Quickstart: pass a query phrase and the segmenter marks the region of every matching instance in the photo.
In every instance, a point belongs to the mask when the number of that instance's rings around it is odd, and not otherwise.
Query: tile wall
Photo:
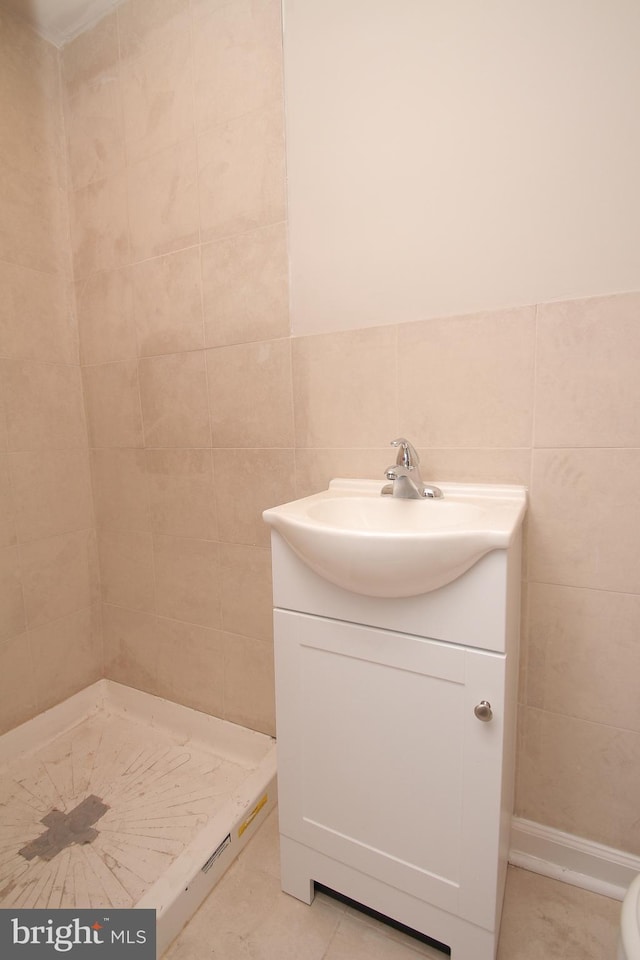
[[[636,682],[640,672],[640,510],[637,493],[640,470],[640,294],[625,294],[417,322],[301,337],[289,337],[279,3],[274,0],[126,0],[114,13],[62,51],[74,278],[98,536],[106,676],[271,733],[274,729],[270,559],[262,508],[318,490],[335,475],[381,477],[392,455],[387,442],[402,432],[414,440],[429,478],[523,483],[529,486],[517,802],[518,815],[639,854],[637,799],[640,788],[640,716]],[[33,515],[30,537],[45,544],[58,535],[49,518]],[[57,461],[61,488],[83,454],[65,439],[72,453]],[[58,349],[66,340],[46,329],[25,340]],[[43,430],[51,411],[45,403],[35,426],[23,420],[24,435]],[[75,495],[61,501],[60,518],[86,501]],[[12,514],[0,526],[15,547]],[[34,483],[46,484],[46,472],[33,468]]]
[[[86,428],[70,276],[66,173],[57,51],[0,9],[0,445],[0,733],[95,681],[102,673],[97,555]]]
[[[281,24],[279,0],[198,0],[126,0],[114,13],[64,48],[62,58],[71,198],[71,234],[83,380],[87,410],[101,572],[106,676],[263,731],[274,731],[269,537],[260,517],[263,507],[294,496],[293,418],[287,289]]]

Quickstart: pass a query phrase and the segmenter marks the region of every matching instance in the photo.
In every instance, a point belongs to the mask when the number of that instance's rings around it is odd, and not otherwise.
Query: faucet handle
[[[412,469],[419,464],[420,460],[417,452],[411,443],[406,439],[401,437],[391,441],[391,445],[395,447],[399,447],[398,453],[396,461],[397,465],[402,465],[408,469]]]

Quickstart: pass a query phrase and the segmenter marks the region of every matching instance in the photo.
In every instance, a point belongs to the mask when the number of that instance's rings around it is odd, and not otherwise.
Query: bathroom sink
[[[326,580],[348,591],[370,596],[394,598],[420,595],[437,589],[458,578],[490,551],[508,547],[522,520],[526,504],[526,494],[523,487],[499,485],[439,484],[444,494],[442,499],[409,500],[380,495],[382,483],[374,481],[336,479],[322,493],[265,510],[263,517],[308,567]]]

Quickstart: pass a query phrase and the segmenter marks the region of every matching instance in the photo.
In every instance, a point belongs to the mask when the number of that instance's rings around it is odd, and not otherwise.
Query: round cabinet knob
[[[479,704],[475,706],[474,711],[475,716],[480,720],[484,722],[487,722],[491,720],[493,716],[491,705],[488,701],[482,700]]]

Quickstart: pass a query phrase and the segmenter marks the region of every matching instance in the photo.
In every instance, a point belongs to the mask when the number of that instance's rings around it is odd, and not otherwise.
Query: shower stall
[[[72,908],[144,908],[156,910],[156,950],[159,957],[276,804],[275,744],[268,736],[104,679],[0,737],[1,854],[0,861],[0,908],[41,909]]]

